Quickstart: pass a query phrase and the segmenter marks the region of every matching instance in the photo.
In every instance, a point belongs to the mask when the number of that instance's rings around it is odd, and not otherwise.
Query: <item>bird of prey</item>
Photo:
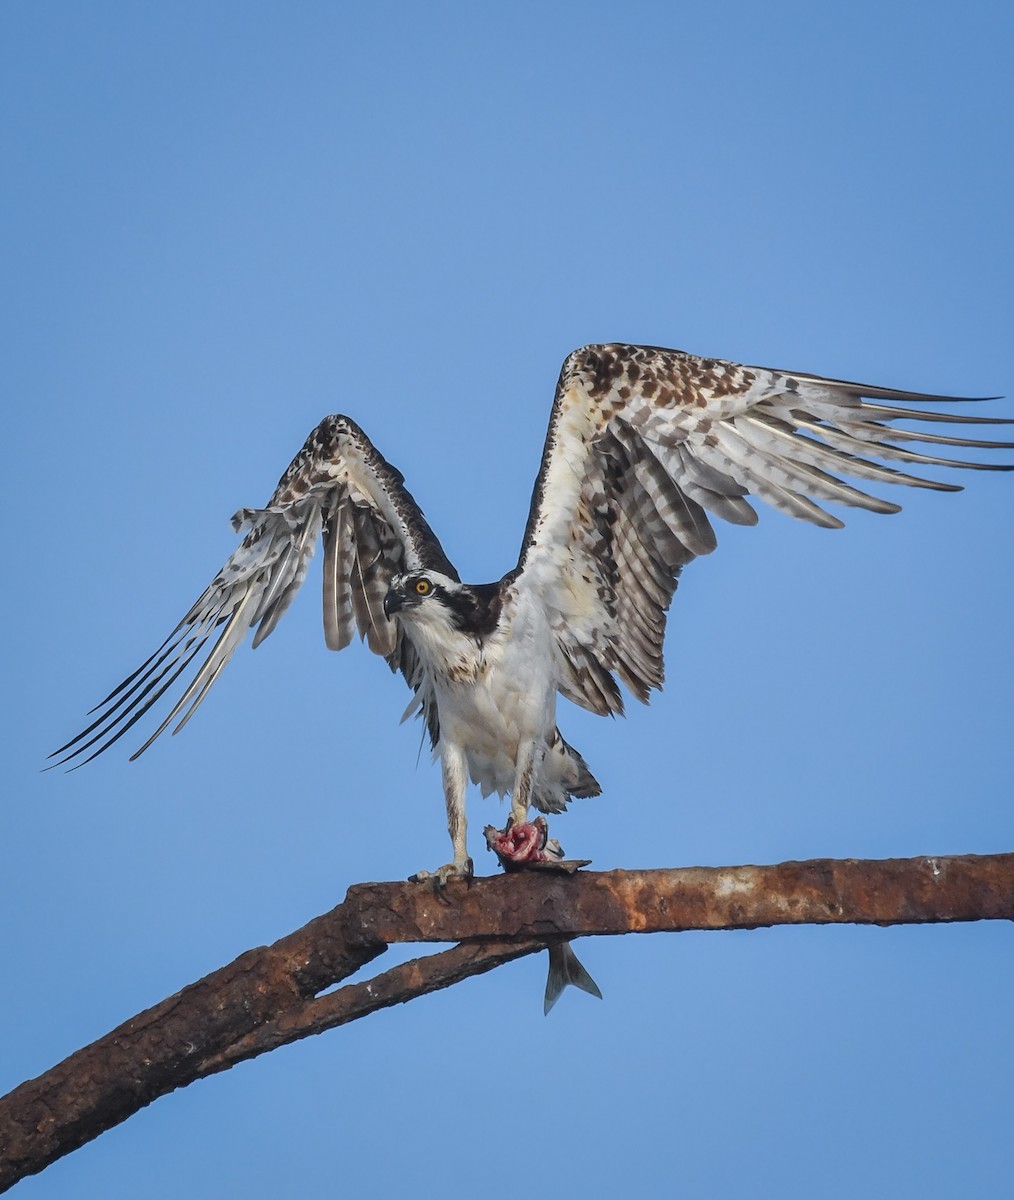
[[[243,541],[159,649],[98,706],[96,721],[53,755],[63,761],[88,762],[122,737],[179,680],[182,693],[134,758],[175,721],[185,726],[249,631],[255,647],[271,633],[304,580],[318,537],[323,543],[323,618],[326,646],[341,651],[358,635],[406,681],[440,764],[453,858],[435,872],[418,874],[441,883],[473,872],[466,842],[465,798],[469,778],[486,794],[510,795],[510,819],[505,831],[487,829],[487,840],[509,868],[549,861],[560,854],[543,821],[529,823],[530,809],[560,814],[572,798],[598,795],[600,788],[584,759],[557,728],[557,694],[601,716],[624,711],[620,683],[641,702],[663,683],[663,641],[667,612],[683,567],[716,547],[712,516],[743,526],[757,523],[751,495],[794,517],[831,529],[843,524],[824,503],[893,514],[900,507],[864,489],[884,483],[956,492],[959,486],[910,474],[909,467],[1013,469],[938,456],[940,448],[991,450],[1014,445],[941,432],[941,426],[987,426],[1011,422],[936,407],[964,401],[722,361],[657,346],[585,345],[563,362],[518,563],[495,583],[464,584],[398,473],[347,415],[329,415],[312,431],[263,509],[241,509],[232,520]],[[595,989],[569,949],[560,945],[554,953],[546,1009],[567,981]]]

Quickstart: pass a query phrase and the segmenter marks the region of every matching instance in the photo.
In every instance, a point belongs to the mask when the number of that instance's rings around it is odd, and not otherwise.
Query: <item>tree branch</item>
[[[776,865],[566,874],[526,871],[466,882],[453,880],[442,893],[415,883],[372,883],[351,887],[344,903],[270,946],[253,950],[141,1014],[0,1100],[0,1192],[88,1141],[162,1095],[256,1055],[438,989],[540,949],[555,940],[586,935],[743,928],[790,924],[854,923],[884,925],[1014,918],[1014,854],[875,860],[817,860]],[[398,942],[457,942],[454,948],[405,963],[366,981],[320,995]]]

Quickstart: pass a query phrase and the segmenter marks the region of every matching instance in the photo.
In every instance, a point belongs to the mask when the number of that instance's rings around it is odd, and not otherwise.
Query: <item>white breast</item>
[[[471,672],[435,672],[434,683],[440,718],[441,738],[437,751],[446,743],[460,747],[466,756],[472,781],[486,794],[495,791],[502,795],[514,788],[518,746],[526,741],[548,742],[554,732],[557,684],[556,648],[546,616],[540,606],[508,598],[499,629],[476,651]]]

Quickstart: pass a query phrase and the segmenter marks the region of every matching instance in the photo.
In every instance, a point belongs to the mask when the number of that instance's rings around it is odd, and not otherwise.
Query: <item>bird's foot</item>
[[[422,870],[409,877],[409,882],[430,882],[440,889],[445,887],[450,878],[463,878],[470,881],[474,874],[474,868],[471,858],[467,858],[460,862],[453,862],[442,866],[433,872]]]
[[[566,860],[558,840],[548,836],[548,822],[540,815],[533,822],[509,820],[504,830],[497,830],[491,825],[485,827],[484,832],[488,848],[494,852],[505,872],[532,868],[556,870],[572,873],[582,866],[588,865],[589,860]]]

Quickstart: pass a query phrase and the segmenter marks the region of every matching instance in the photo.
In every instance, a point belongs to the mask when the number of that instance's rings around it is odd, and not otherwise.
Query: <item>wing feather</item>
[[[339,651],[351,643],[356,625],[351,586],[352,566],[355,553],[354,527],[352,522],[351,503],[347,497],[341,497],[333,506],[325,525],[324,540],[324,618],[325,640],[329,649]]]
[[[562,694],[596,712],[620,712],[622,700],[614,675],[640,700],[662,684],[665,619],[683,565],[715,548],[716,541],[709,514],[746,526],[757,522],[750,495],[790,515],[827,528],[841,528],[842,520],[822,506],[827,503],[887,514],[900,510],[898,504],[870,494],[849,480],[954,491],[959,485],[925,478],[890,465],[1009,471],[1014,465],[952,459],[913,449],[911,443],[979,451],[1014,448],[1014,443],[893,425],[896,421],[985,426],[1013,423],[999,418],[936,410],[926,405],[967,403],[962,399],[895,390],[703,358],[664,348],[614,344],[582,347],[567,358],[561,372],[518,565],[508,578],[513,589],[534,591],[549,613],[559,650]]]
[[[210,641],[212,645],[164,719],[132,757],[142,754],[174,721],[177,733],[191,718],[252,628],[254,648],[271,634],[303,583],[320,536],[324,545],[324,631],[328,648],[339,650],[350,643],[355,626],[371,649],[404,675],[422,707],[431,736],[439,729],[434,695],[411,648],[382,610],[391,576],[407,570],[428,569],[459,578],[396,469],[386,462],[355,423],[337,414],[327,418],[313,431],[286,471],[265,508],[240,510],[233,519],[234,528],[245,535],[239,546],[161,647],[97,706],[95,721],[51,756],[59,763],[91,761],[132,728],[193,665]]]
[[[673,473],[680,475],[682,489],[703,508],[731,523],[743,525],[756,525],[758,518],[755,511],[744,497],[748,494],[748,489],[735,481],[730,475],[713,467],[703,459],[696,457],[686,445],[675,445],[670,452],[678,458],[678,465],[674,465]]]

